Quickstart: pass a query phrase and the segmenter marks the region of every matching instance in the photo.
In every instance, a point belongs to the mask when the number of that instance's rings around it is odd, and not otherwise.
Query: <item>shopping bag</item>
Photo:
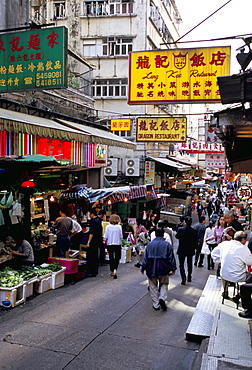
[[[204,241],[202,246],[201,253],[202,254],[209,255],[211,253],[207,243]]]

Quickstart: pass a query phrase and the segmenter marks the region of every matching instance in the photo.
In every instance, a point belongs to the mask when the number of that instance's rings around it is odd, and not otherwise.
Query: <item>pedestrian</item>
[[[69,251],[70,247],[70,234],[72,229],[73,221],[71,218],[66,216],[66,212],[67,210],[65,206],[61,204],[59,212],[60,217],[58,217],[52,225],[53,228],[57,230],[56,232],[57,238],[56,243],[58,251],[59,257],[65,257],[65,253]]]
[[[81,239],[83,234],[82,232],[82,228],[80,224],[75,220],[72,219],[72,228],[70,236],[70,241],[71,249],[75,250],[79,250],[79,246],[80,242]]]
[[[202,215],[203,209],[204,209],[202,204],[200,200],[199,200],[196,208],[198,215],[198,217],[199,221]]]
[[[197,232],[197,242],[195,247],[196,251],[194,266],[197,266],[198,263],[198,267],[203,267],[204,254],[201,254],[201,251],[204,239],[206,227],[206,220],[205,216],[201,216],[201,217],[198,224],[195,225],[194,228]]]
[[[221,216],[217,221],[217,226],[215,226],[214,231],[214,235],[216,242],[217,245],[223,241],[223,234],[226,227],[226,224],[224,216]],[[216,273],[216,277],[220,279],[220,264],[219,262],[217,268]]]
[[[207,262],[208,270],[213,269],[214,269],[214,263],[211,257],[211,252],[216,246],[217,245],[216,238],[214,234],[214,230],[215,230],[214,226],[214,222],[210,220],[209,223],[209,224],[205,231],[204,240],[207,244],[210,252],[210,254],[207,255]]]
[[[252,301],[251,297],[252,293],[252,283],[241,284],[240,289],[241,303],[244,310],[244,312],[239,312],[238,315],[243,318],[252,318]]]
[[[181,280],[182,278],[181,284],[185,286],[186,280],[186,276],[184,264],[185,264],[185,259],[187,259],[187,281],[191,283],[192,275],[192,259],[195,252],[195,248],[197,244],[197,231],[191,227],[192,221],[192,217],[186,216],[184,220],[185,226],[179,228],[175,237],[179,240],[179,244],[177,252],[179,258],[180,270]]]
[[[98,246],[99,258],[99,262],[101,266],[105,265],[106,264],[105,257],[105,250],[104,243],[100,243]],[[106,219],[106,211],[102,209],[98,211],[98,216],[100,219],[102,224],[103,220],[105,223]]]
[[[105,244],[109,253],[110,275],[115,279],[117,279],[117,271],[120,259],[121,259],[121,241],[123,238],[123,234],[121,225],[118,225],[120,220],[119,216],[118,215],[112,214],[109,220],[110,224],[106,227],[104,236]]]
[[[155,231],[157,226],[158,220],[157,216],[156,214],[152,214],[148,223],[146,227],[146,228],[149,232],[149,236],[151,235],[152,231]]]
[[[149,281],[149,289],[153,307],[154,310],[160,310],[160,308],[164,311],[168,310],[165,302],[167,299],[167,295],[169,280],[169,274],[174,275],[176,270],[176,263],[173,252],[172,247],[170,243],[164,240],[164,232],[162,228],[157,228],[155,232],[156,233],[156,237],[153,241],[149,242],[146,248],[143,260],[140,269],[143,274],[145,270]]]
[[[221,242],[218,246],[214,248],[211,254],[214,261],[221,263],[221,267],[220,274],[222,279],[222,283],[224,290],[222,294],[226,300],[229,298],[228,293],[228,286],[229,282],[233,283],[246,281],[247,273],[247,265],[252,265],[252,255],[246,243],[247,239],[247,234],[243,231],[237,231],[234,236],[234,240],[227,241]]]
[[[231,226],[237,231],[243,230],[243,228],[241,224],[238,220],[236,220],[234,212],[230,210],[231,211],[226,212],[224,215],[225,220],[227,224],[227,226]]]
[[[90,277],[95,277],[98,273],[98,267],[99,263],[98,254],[98,249],[103,247],[102,226],[100,217],[98,217],[97,212],[95,208],[92,208],[89,213],[90,213],[90,217],[91,219],[89,232],[87,246],[86,244],[87,252],[87,259],[88,271],[87,276]]]
[[[137,262],[134,266],[138,268],[142,267],[141,266],[145,248],[149,241],[148,236],[148,232],[144,226],[143,227],[143,222],[141,217],[138,217],[136,221],[137,224],[136,229],[136,243],[135,247],[137,255]]]

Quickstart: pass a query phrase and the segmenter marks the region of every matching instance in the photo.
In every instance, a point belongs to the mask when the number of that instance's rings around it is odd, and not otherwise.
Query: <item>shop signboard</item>
[[[242,200],[248,200],[251,196],[251,191],[250,187],[246,186],[242,186],[238,188],[237,193],[238,198]]]
[[[67,29],[63,26],[43,29],[35,29],[20,32],[0,34],[0,92],[7,92],[25,90],[47,89],[62,88],[67,87]]]
[[[154,184],[155,182],[155,162],[153,161],[146,161],[145,164],[145,184]]]
[[[220,102],[221,98],[217,80],[217,76],[225,76],[230,74],[230,56],[231,50],[230,46],[221,47],[156,50],[136,52],[129,53],[129,90],[128,103],[133,104],[180,103]]]
[[[110,130],[113,131],[130,131],[131,129],[131,119],[111,119],[111,126]]]
[[[58,160],[71,160],[71,142],[58,139],[44,138],[38,138],[37,143],[37,154],[41,154],[47,156],[53,156]]]
[[[226,164],[226,158],[224,154],[206,154],[205,163],[205,167],[208,168],[225,168]]]
[[[181,142],[186,141],[186,133],[187,121],[186,117],[153,117],[149,118],[143,117],[139,117],[137,121],[136,142]]]

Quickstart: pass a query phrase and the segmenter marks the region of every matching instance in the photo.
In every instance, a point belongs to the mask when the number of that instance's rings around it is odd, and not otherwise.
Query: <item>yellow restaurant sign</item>
[[[137,119],[137,127],[136,142],[162,142],[166,141],[173,142],[181,142],[186,141],[186,129],[187,119],[184,117],[155,117],[147,118],[143,117]]]
[[[221,102],[219,87],[217,83],[217,76],[230,75],[230,46],[224,47],[204,48],[159,50],[136,52],[131,52],[129,56],[129,89],[128,104],[144,104],[178,102],[184,103],[213,102]]]
[[[130,131],[131,127],[131,119],[111,119],[111,131]]]

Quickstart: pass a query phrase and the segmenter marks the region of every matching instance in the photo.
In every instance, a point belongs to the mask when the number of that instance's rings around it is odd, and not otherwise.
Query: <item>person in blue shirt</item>
[[[143,260],[140,269],[143,274],[145,270],[149,281],[149,289],[154,311],[155,310],[161,310],[166,311],[167,307],[165,302],[167,298],[167,294],[169,281],[169,274],[174,276],[176,269],[176,263],[172,247],[170,243],[164,240],[164,230],[161,228],[157,228],[155,231],[156,235],[155,239],[148,243],[146,247]]]

